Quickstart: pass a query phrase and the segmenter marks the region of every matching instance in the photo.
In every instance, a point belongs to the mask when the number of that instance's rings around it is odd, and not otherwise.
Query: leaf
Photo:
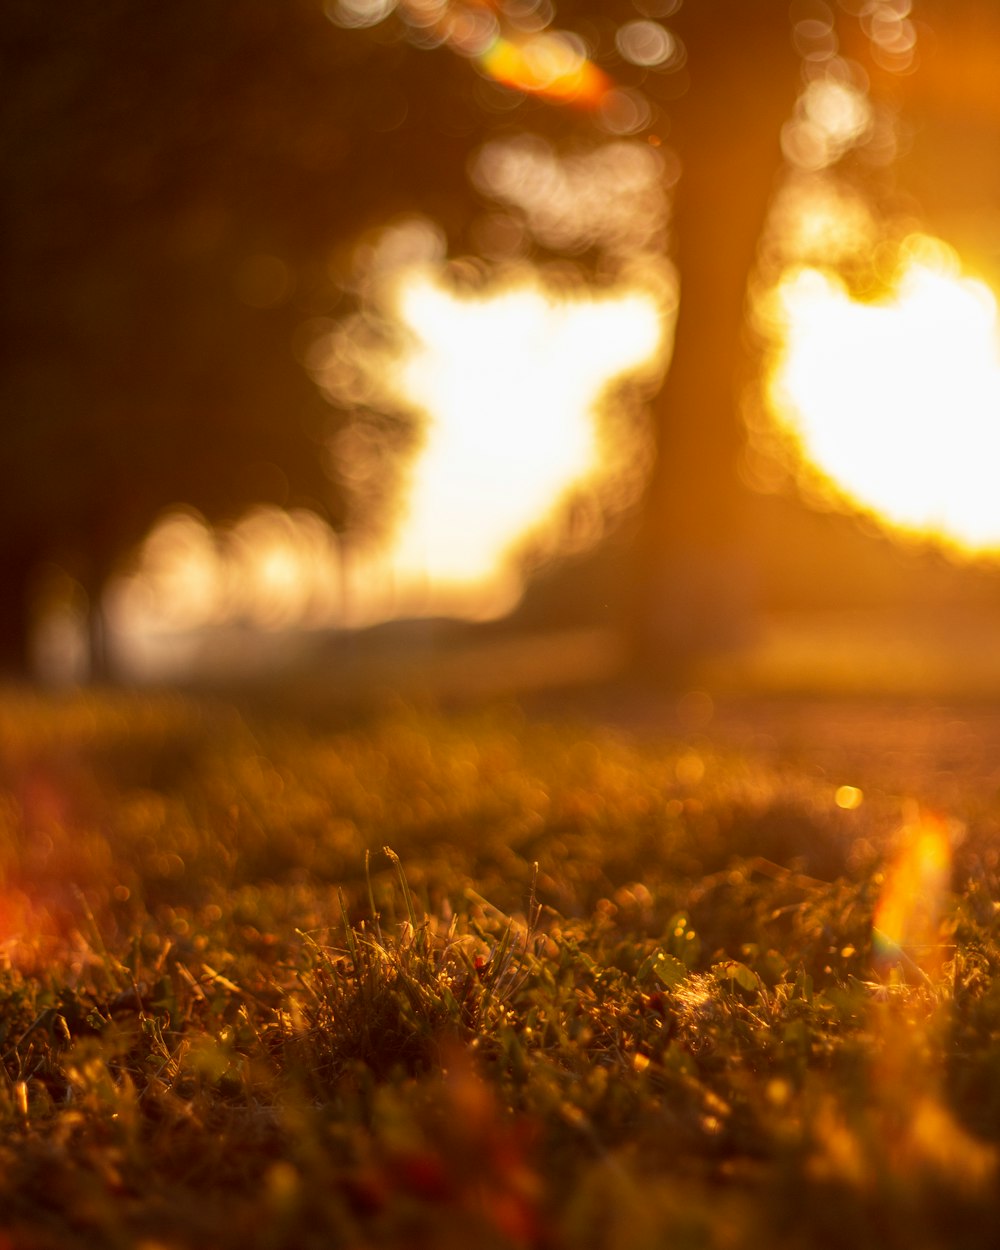
[[[730,960],[723,963],[717,964],[712,969],[713,974],[720,980],[726,979],[739,985],[742,989],[752,992],[758,990],[758,981],[755,973],[743,963],[734,960]]]
[[[674,956],[661,950],[657,950],[649,958],[640,969],[640,977],[652,972],[669,989],[675,988],[688,974],[688,970],[684,964]]]

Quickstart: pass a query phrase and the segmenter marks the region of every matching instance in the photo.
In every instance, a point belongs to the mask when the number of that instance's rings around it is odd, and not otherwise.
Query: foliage
[[[896,801],[874,789],[860,808],[840,809],[826,777],[791,761],[713,749],[705,739],[633,742],[604,728],[536,723],[515,709],[451,718],[400,708],[353,727],[305,725],[196,698],[83,695],[58,701],[8,693],[0,707],[0,1110],[3,1243],[25,1247],[418,1245],[507,1247],[720,1246],[956,1246],[992,1244],[1000,1096],[996,833],[980,799],[954,814],[975,823],[943,912],[944,961],[931,977],[872,948],[872,925],[897,824]]]

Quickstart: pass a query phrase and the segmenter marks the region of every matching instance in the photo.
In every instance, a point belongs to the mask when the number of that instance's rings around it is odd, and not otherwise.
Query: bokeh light
[[[154,527],[142,546],[139,559],[139,576],[120,583],[112,600],[117,613],[129,611],[137,622],[144,617],[172,630],[189,630],[214,623],[222,617],[226,606],[226,576],[220,544],[197,512],[185,509],[170,512]]]
[[[860,807],[864,799],[863,791],[858,787],[847,784],[837,787],[834,797],[835,805],[842,810],[852,811]]]
[[[790,435],[801,456],[853,505],[905,530],[942,539],[963,549],[980,552],[1000,550],[1000,498],[995,487],[1000,454],[1000,346],[996,299],[984,283],[963,273],[956,254],[939,240],[912,234],[900,247],[898,268],[884,296],[867,300],[854,298],[837,274],[811,266],[787,272],[774,293],[772,308],[782,340],[769,384],[769,400],[783,431]]]
[[[781,138],[783,153],[791,165],[800,169],[813,171],[827,168],[866,137],[873,125],[873,110],[867,95],[854,84],[836,77],[826,75],[810,81],[798,99],[793,117],[783,129]]]
[[[467,288],[455,285],[439,252],[440,234],[420,220],[391,228],[368,254],[358,283],[368,300],[356,314],[323,331],[304,357],[325,390],[355,412],[330,448],[338,479],[373,505],[367,486],[382,487],[394,455],[385,432],[407,419],[419,433],[410,456],[397,466],[397,497],[378,541],[344,541],[315,512],[258,507],[226,526],[213,528],[189,509],[166,514],[146,539],[130,571],[116,578],[107,596],[107,613],[120,664],[134,674],[176,669],[196,657],[200,633],[358,627],[397,617],[445,616],[483,619],[509,612],[523,592],[526,549],[536,558],[598,541],[606,519],[617,516],[636,500],[648,459],[648,433],[610,400],[609,389],[626,374],[635,386],[659,375],[674,311],[653,291],[622,284],[601,289],[552,287],[530,268]],[[591,524],[565,528],[583,498],[590,501]],[[239,653],[238,638],[222,659],[232,661]]]
[[[912,7],[911,0],[875,0],[865,6],[860,15],[863,28],[871,43],[873,59],[884,69],[897,73],[913,72],[917,64],[917,34],[915,24],[910,18]]]
[[[622,255],[660,246],[662,268],[670,191],[679,176],[679,166],[671,154],[631,139],[615,140],[564,155],[548,140],[538,135],[527,133],[488,142],[476,153],[471,170],[476,186],[493,199],[521,211],[530,234],[552,250],[573,253],[595,245]]]
[[[229,592],[228,613],[258,628],[273,630],[324,623],[335,617],[340,607],[339,552],[335,535],[319,516],[305,509],[286,511],[272,507],[259,507],[244,515],[226,534],[224,554]]]
[[[324,11],[329,19],[337,25],[347,28],[361,28],[376,25],[390,15],[396,8],[396,0],[325,0]]]
[[[632,68],[616,84],[593,62],[592,50],[612,42],[593,25],[583,35],[556,29],[550,0],[449,3],[445,0],[324,0],[327,17],[342,27],[371,27],[392,18],[394,34],[423,47],[441,46],[472,61],[482,76],[476,88],[588,108],[605,140],[572,147],[509,127],[475,151],[468,169],[476,190],[489,201],[467,234],[478,255],[449,261],[447,238],[435,222],[411,217],[370,233],[355,249],[352,272],[335,278],[354,311],[304,325],[296,350],[322,392],[342,414],[324,450],[329,475],[372,523],[336,537],[316,513],[257,509],[215,530],[191,513],[172,513],[156,527],[111,597],[119,629],[186,632],[234,623],[266,631],[329,625],[361,625],[400,615],[494,616],[510,609],[521,593],[525,550],[564,550],[564,518],[576,499],[591,500],[591,542],[636,499],[649,458],[650,433],[617,418],[607,395],[625,375],[646,383],[663,372],[678,295],[666,237],[679,160],[650,130],[655,112],[636,82],[682,68],[687,50],[665,24],[679,0],[635,0],[632,19],[616,26],[613,47]],[[868,199],[856,169],[882,169],[898,151],[892,110],[871,96],[868,75],[841,49],[832,2],[792,0],[791,35],[802,65],[802,89],[780,137],[787,170],[761,251],[766,290],[756,309],[772,345],[765,383],[770,414],[769,445],[790,460],[814,497],[873,514],[891,528],[937,538],[965,551],[1000,551],[1000,508],[992,479],[1000,445],[997,301],[942,242],[911,232],[899,243]],[[878,67],[906,73],[918,63],[910,0],[857,0],[853,7]],[[253,308],[271,308],[295,294],[291,272],[279,256],[256,252],[239,261],[234,277],[237,297]],[[559,264],[539,260],[536,247],[562,256]]]
[[[399,317],[415,333],[415,348],[401,366],[399,385],[410,400],[425,409],[430,418],[422,455],[415,471],[394,554],[402,568],[418,568],[443,581],[471,580],[500,568],[512,542],[529,533],[558,506],[567,489],[599,471],[603,459],[593,402],[612,378],[655,357],[663,336],[660,314],[650,299],[636,293],[555,298],[538,285],[524,283],[479,297],[460,297],[425,279],[401,289]]]
[[[638,66],[675,69],[680,67],[686,58],[683,46],[673,34],[660,24],[651,20],[635,20],[624,24],[618,28],[615,38],[617,48],[625,59]]]
[[[797,173],[787,179],[772,204],[769,231],[762,248],[766,264],[773,272],[804,265],[815,265],[837,270],[849,266],[860,256],[870,255],[881,241],[881,227],[873,208],[856,189],[826,173],[818,174]]]

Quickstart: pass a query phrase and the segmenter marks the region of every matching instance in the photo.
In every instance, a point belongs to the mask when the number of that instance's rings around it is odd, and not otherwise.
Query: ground
[[[511,1247],[992,1246],[999,1216],[1000,1016],[998,921],[1000,714],[987,702],[637,692],[605,687],[571,698],[548,694],[455,711],[433,710],[385,693],[376,706],[175,694],[5,692],[0,705],[0,1122],[0,1247],[411,1246]]]

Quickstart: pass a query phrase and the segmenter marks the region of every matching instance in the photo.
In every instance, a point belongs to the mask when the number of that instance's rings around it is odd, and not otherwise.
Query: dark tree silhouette
[[[767,211],[782,164],[779,137],[801,83],[785,5],[762,0],[703,0],[682,7],[673,22],[687,47],[690,84],[686,94],[669,104],[670,138],[683,166],[674,204],[673,235],[681,295],[672,364],[654,410],[657,454],[637,541],[630,636],[633,663],[668,672],[683,667],[690,652],[738,639],[746,627],[752,576],[750,557],[741,541],[743,491],[737,471],[743,438],[737,388],[747,380],[746,295]]]
[[[0,450],[0,671],[20,670],[26,658],[29,586],[41,560],[56,560],[83,583],[94,603],[115,560],[142,536],[161,507],[183,501],[219,519],[255,502],[310,502],[336,519],[340,501],[320,467],[330,413],[294,356],[293,341],[303,321],[344,308],[337,270],[359,233],[401,211],[423,210],[451,227],[469,195],[464,163],[482,128],[466,66],[448,59],[430,69],[426,54],[400,41],[370,41],[332,26],[315,0],[212,0],[149,7],[138,0],[87,0],[59,8],[12,0],[0,18],[0,261],[5,277],[0,297],[0,402],[5,418]]]

